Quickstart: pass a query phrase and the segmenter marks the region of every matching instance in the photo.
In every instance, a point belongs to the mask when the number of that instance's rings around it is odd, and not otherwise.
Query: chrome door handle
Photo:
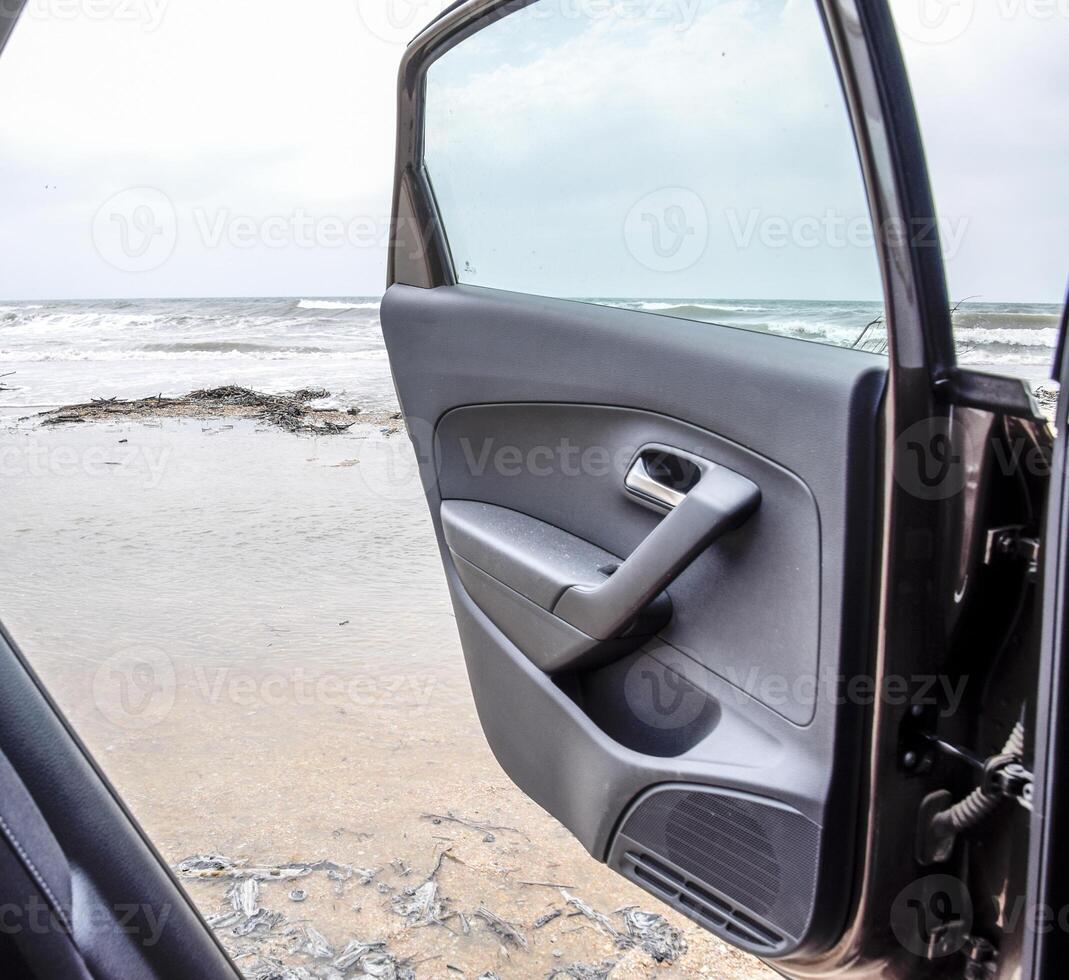
[[[656,480],[650,473],[645,457],[639,454],[625,478],[625,486],[633,492],[656,501],[670,509],[674,508],[683,502],[686,496],[685,492],[670,487]]]

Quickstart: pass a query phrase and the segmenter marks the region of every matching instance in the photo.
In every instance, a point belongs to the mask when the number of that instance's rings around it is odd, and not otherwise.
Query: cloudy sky
[[[0,298],[255,295],[369,295],[382,290],[393,150],[395,74],[403,43],[444,0],[32,0],[0,62],[0,207]],[[542,12],[459,51],[437,68],[433,170],[447,208],[454,208],[454,254],[472,281],[572,295],[871,298],[875,287],[867,248],[837,244],[860,206],[855,173],[809,0],[651,0],[646,21],[609,15],[588,0],[541,0]],[[1069,61],[1063,58],[1064,15],[1035,0],[896,0],[948,248],[951,296],[1058,302],[1069,272],[1069,126]],[[688,243],[679,254],[642,256],[648,215],[682,216]],[[706,79],[716,99],[680,80]],[[145,230],[156,232],[147,251],[136,246]]]

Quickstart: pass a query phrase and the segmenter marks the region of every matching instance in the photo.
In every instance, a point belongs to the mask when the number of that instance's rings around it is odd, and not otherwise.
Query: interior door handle
[[[671,509],[682,503],[687,492],[660,481],[651,473],[647,456],[640,453],[629,470],[625,479],[625,486],[636,494],[653,500]]]
[[[720,535],[739,526],[759,507],[761,494],[757,484],[722,465],[665,446],[649,446],[639,452],[624,481],[628,490],[663,508],[671,508],[662,521],[604,583],[596,586],[573,586],[563,593],[553,609],[555,615],[595,639],[606,640],[620,635],[636,615]],[[678,459],[693,467],[690,477],[686,468],[678,468],[682,480],[674,488],[650,473],[649,459]]]

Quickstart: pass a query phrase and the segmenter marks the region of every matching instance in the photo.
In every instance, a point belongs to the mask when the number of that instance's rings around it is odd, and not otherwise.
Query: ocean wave
[[[846,326],[823,323],[810,320],[791,319],[780,321],[771,321],[761,324],[752,325],[753,328],[762,328],[771,333],[801,339],[821,341],[840,346],[850,347],[860,339],[865,327],[864,323],[853,324]],[[885,336],[885,331],[881,324],[868,329],[864,340],[869,340]]]
[[[159,343],[142,344],[138,349],[142,351],[158,353],[186,353],[209,352],[244,354],[266,353],[289,354],[309,354],[336,353],[325,348],[306,346],[293,346],[281,347],[277,345],[227,340],[216,341]]]
[[[626,304],[629,308],[644,312],[700,321],[708,321],[714,319],[728,319],[739,313],[768,312],[764,307],[713,304],[655,302]]]
[[[379,301],[363,302],[336,301],[324,300],[301,299],[297,304],[297,308],[311,310],[377,310],[380,305]]]
[[[971,329],[994,330],[1002,329],[1021,330],[1031,330],[1045,328],[1057,331],[1060,326],[1061,315],[1057,313],[1022,311],[1000,311],[992,312],[960,310],[953,314],[955,329]]]
[[[1027,327],[1019,326],[992,328],[986,327],[962,327],[955,324],[954,335],[957,341],[980,346],[997,346],[1053,349],[1057,343],[1059,330],[1054,327]]]
[[[76,312],[63,311],[59,312],[34,313],[29,316],[18,316],[22,311],[6,311],[4,320],[12,325],[3,329],[8,335],[20,332],[45,334],[63,331],[81,331],[126,330],[153,327],[166,320],[164,316],[147,313],[122,313],[94,311]]]
[[[1050,327],[1006,326],[996,328],[975,326],[964,327],[955,322],[953,334],[956,342],[971,347],[1052,350],[1057,343],[1058,329]],[[747,324],[750,328],[766,329],[772,333],[798,338],[822,341],[849,347],[860,335],[864,325],[843,326],[813,321],[791,319],[780,321],[772,321],[762,324]],[[885,336],[885,328],[881,325],[869,330],[865,339]]]
[[[635,305],[640,310],[679,316],[684,318],[693,314],[696,318],[700,318],[704,315],[728,315],[734,313],[760,312],[767,311],[767,307],[748,305],[739,305],[724,303],[707,304],[703,303],[677,303],[658,301],[656,302],[641,302]]]
[[[1004,367],[1021,365],[1039,368],[1034,377],[1048,378],[1052,360],[1052,352],[1034,348],[1028,348],[1012,351],[996,350],[980,347],[958,350],[958,358],[960,362],[996,371]]]
[[[0,356],[6,364],[54,362],[199,361],[203,362],[313,360],[326,362],[377,361],[386,360],[387,355],[384,349],[334,351],[293,348],[266,348],[255,351],[236,351],[232,344],[218,350],[177,350],[105,349],[91,350],[70,348],[53,350],[0,350]]]

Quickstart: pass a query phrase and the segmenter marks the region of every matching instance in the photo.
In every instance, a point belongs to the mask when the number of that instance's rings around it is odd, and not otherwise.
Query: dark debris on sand
[[[41,424],[47,426],[106,420],[170,417],[248,418],[261,420],[293,433],[338,434],[348,431],[358,422],[384,426],[383,431],[399,431],[402,424],[397,412],[364,412],[357,405],[346,408],[315,408],[312,403],[330,396],[330,391],[318,388],[303,388],[289,393],[269,394],[234,385],[208,389],[199,389],[177,398],[158,395],[140,399],[96,398],[86,403],[64,406],[40,414]]]
[[[555,969],[548,976],[548,980],[561,980],[565,978],[569,980],[607,980],[615,966],[615,961],[604,961],[597,964],[590,964],[576,963],[569,966]]]

